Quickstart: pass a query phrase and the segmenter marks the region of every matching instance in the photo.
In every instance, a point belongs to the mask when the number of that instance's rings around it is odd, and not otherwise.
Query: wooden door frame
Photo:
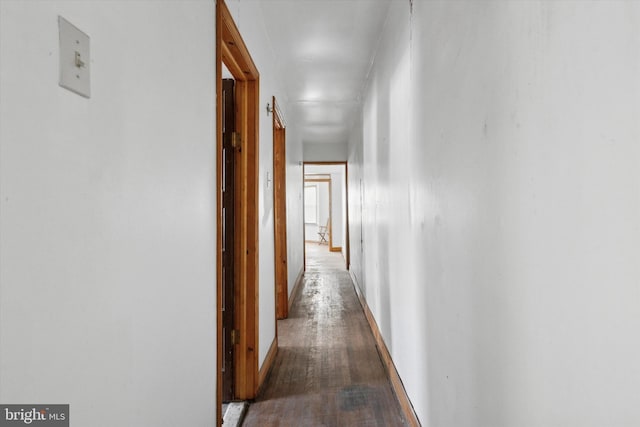
[[[286,192],[286,126],[274,95],[272,99],[273,137],[273,169],[274,235],[274,261],[276,312],[276,320],[288,318],[288,282],[287,239]],[[276,335],[277,333],[277,321],[276,323]]]
[[[216,0],[216,193],[217,257],[216,261],[217,285],[217,403],[218,426],[221,422],[222,379],[222,205],[222,62],[227,67],[236,82],[236,130],[240,135],[240,146],[236,155],[236,250],[234,256],[236,272],[236,325],[239,335],[235,350],[235,391],[237,399],[252,399],[256,397],[258,381],[258,244],[259,220],[258,215],[259,191],[259,73],[224,1]]]
[[[346,257],[345,261],[347,270],[350,270],[350,251],[349,218],[349,193],[348,170],[348,161],[305,161],[303,164],[303,188],[304,186],[306,166],[309,165],[328,166],[335,165],[344,165],[345,169],[345,186],[344,186],[346,206],[345,205],[346,220],[345,240],[346,250]],[[304,260],[303,262],[305,272],[306,270],[306,249],[304,249]],[[303,231],[303,249],[306,244],[306,237]],[[304,232],[305,227],[303,227]],[[303,223],[304,225],[304,218]]]

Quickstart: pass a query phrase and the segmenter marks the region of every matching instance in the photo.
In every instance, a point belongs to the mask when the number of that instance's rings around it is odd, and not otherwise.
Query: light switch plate
[[[78,94],[90,99],[90,37],[59,15],[58,17],[60,48],[60,76],[59,85]]]

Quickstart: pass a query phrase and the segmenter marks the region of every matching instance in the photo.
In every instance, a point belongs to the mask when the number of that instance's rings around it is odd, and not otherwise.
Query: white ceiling
[[[260,2],[267,30],[280,70],[283,74],[288,98],[288,110],[291,117],[286,118],[288,125],[294,120],[304,143],[343,143],[347,141],[349,130],[355,115],[359,111],[360,97],[375,51],[386,16],[390,0],[264,0]]]

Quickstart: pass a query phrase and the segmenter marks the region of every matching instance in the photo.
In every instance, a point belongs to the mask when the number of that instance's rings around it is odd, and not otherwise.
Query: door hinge
[[[240,334],[239,330],[235,329],[234,328],[231,332],[231,344],[234,345],[239,344],[240,338]]]
[[[231,139],[231,144],[233,148],[241,149],[241,135],[237,132],[232,132]]]

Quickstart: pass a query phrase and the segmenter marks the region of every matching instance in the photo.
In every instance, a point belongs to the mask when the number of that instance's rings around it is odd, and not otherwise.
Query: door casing
[[[217,276],[217,414],[217,423],[221,426],[222,378],[222,311],[222,163],[222,62],[227,67],[236,82],[236,131],[240,136],[240,144],[236,160],[236,200],[235,209],[237,217],[236,232],[235,264],[237,272],[235,303],[236,327],[239,333],[235,350],[235,398],[243,400],[256,398],[258,382],[258,245],[259,136],[258,108],[259,98],[259,73],[224,1],[216,0],[216,136],[217,258],[216,262]]]

